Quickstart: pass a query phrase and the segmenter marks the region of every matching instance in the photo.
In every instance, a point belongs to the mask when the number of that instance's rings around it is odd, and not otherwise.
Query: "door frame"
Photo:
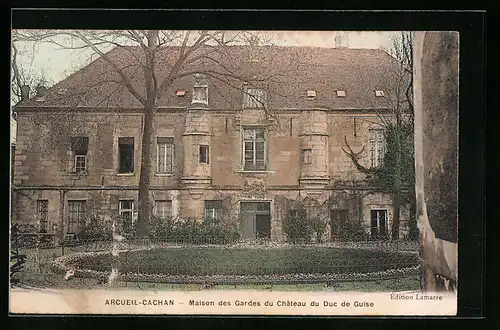
[[[273,204],[272,200],[268,199],[243,199],[238,201],[239,213],[239,224],[240,231],[242,228],[243,213],[242,210],[242,203],[251,203],[255,204],[262,203],[268,203],[269,205],[269,239],[273,239],[274,237],[273,233],[272,218],[273,208]],[[257,238],[256,218],[255,215],[260,214],[257,212],[264,212],[262,211],[257,211],[254,213],[253,223],[254,239],[258,239]],[[259,213],[262,214],[266,214],[264,213]]]

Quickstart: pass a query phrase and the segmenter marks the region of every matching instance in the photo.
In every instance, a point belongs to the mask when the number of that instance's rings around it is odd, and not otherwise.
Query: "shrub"
[[[365,230],[363,226],[358,222],[354,221],[346,221],[343,225],[340,231],[340,235],[338,237],[339,240],[344,241],[364,241],[369,239],[369,235]]]
[[[309,243],[314,232],[313,228],[309,222],[307,216],[303,210],[291,210],[286,216],[283,222],[283,229],[286,235],[288,241],[294,244],[303,243]]]
[[[77,235],[77,240],[110,240],[113,238],[112,227],[112,223],[103,219],[104,218],[94,215],[92,215],[87,218],[80,231]]]
[[[320,216],[315,216],[310,219],[309,224],[311,227],[311,229],[315,235],[316,244],[317,243],[321,243],[322,241],[322,236],[325,234],[327,226],[326,228],[327,223],[325,218]]]
[[[161,217],[151,217],[150,237],[155,240],[167,242],[171,242],[191,244],[224,244],[234,242],[238,240],[240,236],[238,231],[235,226],[229,224],[221,223],[200,222],[195,219],[182,219],[175,217],[159,218]]]

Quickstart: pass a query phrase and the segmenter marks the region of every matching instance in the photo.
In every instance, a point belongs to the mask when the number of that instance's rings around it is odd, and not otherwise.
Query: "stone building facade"
[[[346,91],[331,91],[332,107],[326,107],[314,102],[321,90],[310,82],[301,86],[302,94],[293,96],[304,102],[296,106],[277,106],[270,103],[267,108],[241,97],[239,107],[225,108],[213,102],[211,86],[199,93],[188,80],[182,87],[173,86],[172,96],[184,101],[183,105],[159,106],[155,115],[151,162],[152,166],[150,199],[153,214],[168,215],[198,219],[215,218],[236,224],[244,238],[267,237],[276,241],[284,241],[283,220],[296,200],[311,200],[322,207],[321,212],[328,217],[328,229],[324,239],[335,242],[340,222],[358,222],[370,237],[380,232],[390,232],[392,215],[391,197],[371,187],[342,149],[347,139],[354,151],[363,150],[360,161],[364,166],[376,166],[384,152],[384,144],[379,136],[381,113],[369,99],[364,106],[336,105],[355,94],[348,86],[341,86]],[[44,231],[77,234],[83,216],[96,215],[106,218],[121,214],[135,218],[137,207],[143,116],[141,108],[130,106],[103,107],[93,106],[62,107],[50,102],[50,95],[67,89],[73,82],[72,78],[53,87],[37,100],[18,106],[18,129],[14,163],[15,167],[12,222],[35,224]],[[401,233],[406,233],[409,210],[405,204],[401,218]],[[373,86],[366,93],[376,101],[382,87]],[[390,56],[374,50],[376,55],[385,58]],[[331,53],[337,50],[320,50]],[[364,103],[356,98],[357,104]]]

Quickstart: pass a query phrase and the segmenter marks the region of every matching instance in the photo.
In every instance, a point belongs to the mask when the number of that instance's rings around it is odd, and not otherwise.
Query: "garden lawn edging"
[[[222,284],[284,284],[330,282],[364,281],[399,278],[411,276],[415,276],[419,274],[419,264],[415,265],[391,268],[377,271],[367,272],[337,273],[302,273],[276,274],[243,275],[233,274],[191,275],[168,274],[145,272],[124,271],[120,269],[115,281],[140,282],[151,282],[177,284],[192,284],[201,283]],[[110,255],[111,251],[99,251],[95,252],[78,252],[57,258],[53,263],[53,268],[57,273],[64,274],[69,271],[73,271],[73,277],[92,278],[107,282],[111,272],[111,264],[109,264],[109,270],[99,270],[84,268],[81,267],[80,263],[89,258],[97,258]],[[120,249],[118,253],[128,253],[132,252],[152,250],[160,248],[175,249],[187,248],[183,246],[162,245],[149,246],[132,249]],[[244,249],[248,246],[232,246],[232,250]],[[401,251],[401,255],[407,255],[410,253]],[[266,249],[273,249],[270,247],[260,247]],[[309,244],[306,248],[313,248]],[[228,246],[224,249],[231,249]],[[197,248],[203,248],[198,245]],[[284,248],[282,245],[279,249]]]

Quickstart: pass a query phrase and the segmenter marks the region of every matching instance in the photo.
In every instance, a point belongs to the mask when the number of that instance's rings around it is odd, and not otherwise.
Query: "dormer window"
[[[384,97],[384,91],[382,90],[376,90],[375,92],[375,96],[378,97]]]
[[[337,90],[337,97],[345,97],[346,95],[346,91],[342,90]]]
[[[307,90],[307,98],[311,100],[316,98],[316,91],[314,90]]]
[[[264,89],[254,88],[244,88],[243,95],[243,107],[246,108],[265,108],[267,99],[267,95],[265,90]]]
[[[206,75],[200,74],[196,74],[195,73],[194,78],[193,94],[192,103],[197,103],[208,104],[208,79]]]

